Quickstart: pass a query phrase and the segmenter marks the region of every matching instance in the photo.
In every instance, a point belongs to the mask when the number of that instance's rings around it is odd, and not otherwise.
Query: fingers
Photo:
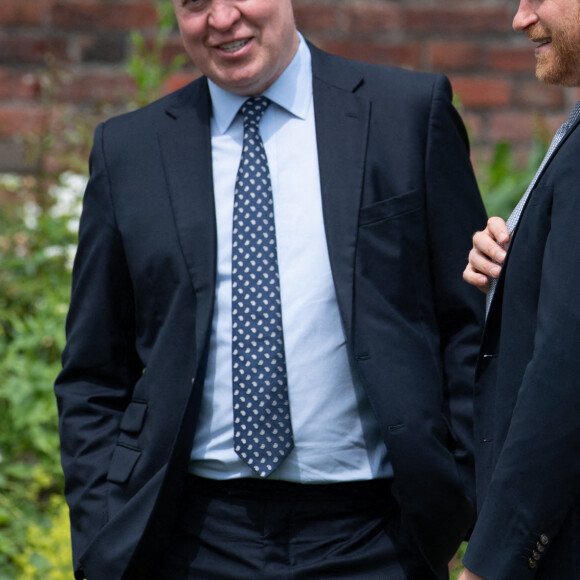
[[[503,264],[506,253],[505,249],[493,238],[487,229],[481,232],[476,232],[473,237],[473,248],[469,255],[470,262],[474,268],[488,275],[495,277],[500,274],[498,270],[496,274],[491,271],[499,264]]]
[[[488,220],[486,229],[480,232],[476,232],[473,237],[473,247],[469,254],[469,262],[463,273],[463,280],[484,292],[487,292],[489,277],[495,278],[499,276],[506,254],[505,246],[509,243],[510,236],[504,220],[498,217],[493,217]]]
[[[486,230],[496,241],[498,243],[502,244],[506,244],[509,242],[510,236],[509,232],[507,228],[506,223],[502,218],[498,217],[492,217],[488,219]]]
[[[487,276],[476,270],[469,263],[465,269],[463,273],[463,279],[468,283],[474,286],[484,293],[488,292],[487,291],[489,280]]]

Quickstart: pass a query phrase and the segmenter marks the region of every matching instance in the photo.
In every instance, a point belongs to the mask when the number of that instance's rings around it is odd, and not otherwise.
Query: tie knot
[[[261,96],[257,96],[248,98],[241,107],[240,110],[243,116],[243,122],[245,127],[249,125],[259,125],[260,121],[269,105],[271,101],[267,97]]]

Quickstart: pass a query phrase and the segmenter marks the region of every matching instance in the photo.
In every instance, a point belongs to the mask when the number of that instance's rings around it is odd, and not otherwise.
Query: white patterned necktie
[[[580,100],[574,107],[571,112],[568,119],[563,123],[557,131],[543,160],[524,194],[514,209],[506,222],[506,226],[511,236],[517,225],[521,216],[526,203],[536,183],[554,152],[568,131],[576,122],[580,117]],[[490,278],[486,298],[486,317],[489,312],[498,281],[498,278]]]
[[[281,311],[280,289],[271,181],[265,149],[259,131],[259,123],[270,102],[266,97],[252,97],[246,101],[240,110],[243,116],[244,129],[242,154],[235,189],[232,246],[232,355],[235,451],[261,478],[270,475],[290,453],[294,446],[290,416]]]

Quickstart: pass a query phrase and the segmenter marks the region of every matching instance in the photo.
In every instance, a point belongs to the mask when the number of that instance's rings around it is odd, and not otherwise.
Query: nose
[[[512,26],[515,31],[523,31],[533,24],[539,21],[536,9],[537,0],[520,0],[519,8],[513,20]]]
[[[235,1],[229,0],[212,0],[211,7],[208,17],[208,24],[214,28],[220,30],[226,30],[232,27],[235,22],[240,18],[240,12]]]

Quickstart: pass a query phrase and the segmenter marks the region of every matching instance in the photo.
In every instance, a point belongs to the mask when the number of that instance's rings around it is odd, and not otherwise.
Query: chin
[[[545,84],[569,87],[576,87],[580,86],[580,73],[569,73],[557,70],[537,70],[536,73],[538,80]]]

